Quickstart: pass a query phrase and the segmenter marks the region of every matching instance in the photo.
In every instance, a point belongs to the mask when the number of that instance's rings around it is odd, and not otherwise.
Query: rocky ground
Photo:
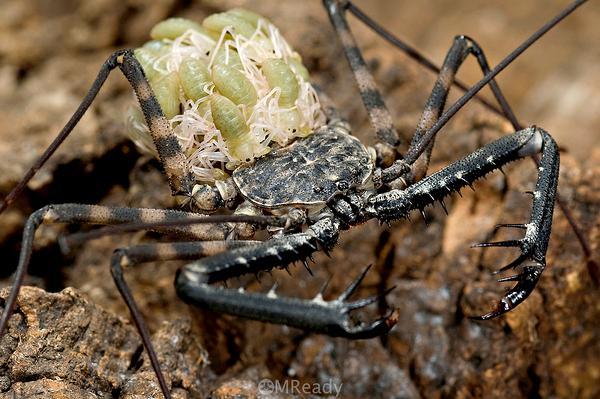
[[[401,309],[399,325],[387,337],[359,342],[308,334],[292,329],[220,316],[188,307],[175,297],[173,276],[180,263],[143,264],[127,272],[127,278],[153,333],[153,340],[175,397],[286,397],[290,395],[259,396],[258,383],[265,377],[273,381],[299,381],[324,388],[327,382],[342,386],[340,398],[560,397],[560,398],[594,398],[600,395],[599,292],[588,273],[588,262],[560,210],[555,213],[547,267],[537,289],[525,303],[507,316],[490,322],[475,322],[465,316],[486,312],[505,290],[489,273],[514,258],[514,253],[503,248],[484,252],[468,248],[473,242],[517,236],[501,231],[494,234],[494,224],[527,220],[531,199],[522,192],[532,189],[536,171],[529,159],[506,168],[506,177],[498,173],[446,201],[449,215],[439,207],[426,209],[427,225],[416,213],[411,221],[382,227],[373,222],[344,234],[332,258],[317,255],[312,279],[302,267],[291,268],[291,277],[284,272],[249,283],[252,289],[265,290],[277,279],[282,295],[310,297],[333,275],[327,294],[333,298],[366,264],[374,265],[359,293],[359,297],[372,294],[394,285],[396,288],[386,299],[388,306]],[[269,17],[302,55],[313,77],[349,117],[357,135],[367,143],[373,138],[337,40],[335,40],[319,2],[277,2],[272,0],[177,2],[166,0],[150,6],[133,0],[8,2],[0,15],[0,193],[7,193],[61,127],[79,102],[100,65],[113,49],[144,43],[151,25],[172,14],[197,19],[231,6],[243,5]],[[140,341],[109,275],[108,260],[114,248],[157,239],[151,235],[109,237],[87,243],[85,247],[65,256],[56,245],[57,235],[81,229],[78,226],[40,228],[28,284],[39,288],[23,288],[8,334],[0,339],[0,397],[121,397],[122,398],[158,396],[158,386],[146,355],[140,352]],[[125,107],[133,100],[124,78],[112,77],[73,135],[38,175],[21,199],[1,217],[0,248],[2,286],[9,286],[17,255],[24,219],[33,210],[48,203],[74,202],[173,208],[167,185],[154,162],[140,156],[122,134]],[[396,125],[407,140],[410,137],[434,78],[360,26],[356,26],[357,36],[390,107],[394,111]],[[596,137],[562,141],[560,192],[590,241],[595,260],[600,242],[600,148]],[[508,124],[474,103],[461,112],[437,140],[432,169],[435,170],[510,130]],[[576,75],[573,87],[564,70],[550,74],[551,87],[566,87],[573,106],[583,97],[591,106],[600,101],[600,93],[592,89],[595,76],[591,72]],[[545,92],[540,110],[550,113],[554,124],[556,104],[565,104],[564,92]],[[597,115],[587,112],[558,122],[596,127]],[[600,12],[597,5],[591,5],[570,27],[590,33],[583,23]],[[588,71],[596,49],[570,61],[574,69]],[[526,28],[514,29],[515,43],[538,25],[530,21]],[[528,79],[516,79],[515,97]],[[439,5],[448,9],[444,21],[455,21],[445,1]],[[547,60],[565,55],[561,51],[547,52]],[[372,14],[384,16],[386,8],[374,8]],[[371,316],[384,309],[387,303],[371,309]],[[465,33],[457,22],[449,37],[455,33]],[[534,120],[544,127],[544,112]],[[561,48],[555,41],[548,49]],[[434,50],[438,62],[444,57]]]

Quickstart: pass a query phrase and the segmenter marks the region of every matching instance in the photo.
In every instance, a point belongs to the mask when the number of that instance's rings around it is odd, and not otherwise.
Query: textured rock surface
[[[172,284],[178,263],[140,265],[125,273],[152,331],[162,364],[177,397],[258,397],[260,380],[342,384],[342,398],[374,397],[532,397],[591,398],[600,396],[600,365],[599,290],[591,283],[583,254],[563,215],[556,211],[547,268],[536,291],[524,304],[504,318],[484,323],[470,321],[466,316],[486,312],[505,289],[489,274],[515,256],[507,249],[471,250],[470,243],[517,236],[518,232],[493,231],[496,223],[526,221],[531,199],[522,192],[532,189],[536,171],[529,159],[506,168],[506,178],[498,173],[446,201],[450,215],[438,207],[427,209],[428,225],[415,215],[412,223],[402,221],[384,229],[373,222],[344,234],[332,259],[317,255],[313,279],[300,267],[262,278],[262,284],[250,279],[249,288],[266,290],[277,279],[282,295],[311,297],[330,275],[329,296],[340,292],[366,264],[375,264],[358,295],[370,295],[392,285],[398,286],[387,299],[388,306],[401,308],[401,321],[388,337],[361,343],[304,334],[296,330],[214,315],[189,308],[176,298]],[[198,19],[226,7],[243,5],[269,17],[303,56],[306,66],[351,122],[358,137],[371,144],[370,129],[351,76],[319,2],[223,1],[196,3],[158,2],[149,7],[136,1],[53,2],[52,8],[33,1],[9,2],[0,15],[0,192],[5,194],[63,124],[86,91],[100,64],[114,48],[143,44],[153,23],[173,14]],[[51,226],[40,229],[29,282],[53,291],[77,287],[49,295],[37,289],[24,289],[8,334],[0,339],[0,397],[145,397],[157,394],[157,384],[145,355],[135,361],[140,342],[110,277],[108,262],[112,249],[157,238],[141,234],[106,238],[88,243],[69,256],[62,255],[55,244],[64,227]],[[17,204],[0,217],[0,250],[3,279],[14,270],[25,214],[48,202],[80,202],[155,207],[173,206],[168,187],[153,163],[141,158],[121,134],[125,110],[133,97],[124,79],[114,76],[80,126]],[[355,26],[361,46],[394,114],[401,134],[409,140],[434,79],[362,27]],[[563,153],[560,190],[592,244],[597,259],[600,236],[600,150],[593,140],[582,161]],[[432,171],[508,131],[508,125],[476,105],[470,105],[455,118],[437,141]],[[543,87],[567,87],[573,91],[543,92],[542,115],[561,116],[555,109],[571,110],[558,125],[578,124],[597,128],[596,115],[586,119],[563,105],[577,103],[582,96],[592,104],[600,98],[592,83],[570,86],[567,78]],[[444,44],[432,51],[440,62],[453,34],[464,32],[468,22],[459,23],[456,3],[439,2],[447,11],[443,25],[453,23]],[[583,23],[600,12],[597,4],[591,4],[574,31],[595,31]],[[569,58],[574,70],[588,70],[595,53],[590,49],[584,59]],[[544,58],[566,57],[560,46],[541,42]],[[536,25],[526,19],[522,28],[511,30],[514,45]],[[530,83],[521,79],[500,81],[520,93]],[[548,76],[562,77],[568,69],[560,69]],[[409,32],[420,32],[418,28],[401,24]],[[438,43],[432,34],[421,40]],[[371,13],[387,14],[385,6]],[[589,43],[568,42],[589,49]],[[432,16],[422,10],[423,22]],[[544,119],[534,121],[545,127]]]
[[[105,311],[85,298],[76,290],[68,288],[59,293],[50,294],[38,288],[24,287],[20,294],[15,315],[11,318],[7,333],[0,339],[0,370],[2,374],[2,397],[27,397],[48,395],[52,397],[94,397],[115,396],[131,398],[157,396],[160,391],[154,374],[145,355],[140,357],[140,342],[133,327],[123,319]],[[206,368],[208,362],[206,353],[195,339],[188,322],[176,320],[161,326],[153,337],[159,358],[176,397],[200,396],[210,373]],[[0,294],[0,300],[5,301],[8,292],[5,288]]]

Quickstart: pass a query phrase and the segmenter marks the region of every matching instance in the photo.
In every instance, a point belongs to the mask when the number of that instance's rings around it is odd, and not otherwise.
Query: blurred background
[[[516,114],[525,124],[536,124],[550,131],[560,144],[581,159],[589,157],[593,148],[600,144],[600,45],[600,32],[597,22],[600,17],[600,2],[591,1],[565,20],[558,28],[550,32],[510,66],[497,78]],[[354,2],[389,30],[421,50],[438,63],[442,62],[454,35],[464,34],[473,38],[482,46],[492,67],[513,50],[524,40],[570,2],[566,1],[493,1],[478,2],[463,0],[388,1],[382,0],[358,0]],[[467,62],[458,74],[462,79],[472,84],[481,78],[481,73],[475,62]]]

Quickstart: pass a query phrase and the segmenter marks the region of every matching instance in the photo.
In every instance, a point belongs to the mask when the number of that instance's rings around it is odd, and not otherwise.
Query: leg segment
[[[174,220],[184,220],[198,216],[195,214],[176,211],[155,209],[123,208],[74,204],[62,204],[60,205],[50,205],[42,208],[30,215],[24,228],[19,261],[12,290],[6,302],[0,321],[0,334],[1,336],[14,307],[18,293],[25,277],[30,260],[35,232],[42,223],[75,223],[98,224],[119,224],[137,222],[152,222]],[[172,227],[156,229],[157,231],[178,233],[188,237],[201,240],[225,240],[231,228],[225,223],[214,225],[192,225],[177,227]]]
[[[104,63],[90,89],[77,109],[58,135],[42,155],[28,171],[17,185],[0,204],[0,213],[4,211],[20,194],[31,179],[59,147],[75,127],[90,106],[111,72],[118,67],[129,81],[133,88],[139,101],[173,194],[191,196],[194,180],[192,174],[186,170],[186,158],[164,115],[139,63],[131,50],[119,50],[112,54]]]
[[[484,75],[489,72],[489,66],[483,51],[477,43],[471,39],[465,36],[457,36],[454,40],[453,44],[446,57],[417,127],[409,149],[415,146],[422,140],[423,136],[433,125],[439,118],[444,108],[447,98],[449,92],[458,70],[468,55],[471,54],[475,56]],[[435,139],[434,137],[429,143],[421,156],[411,166],[412,181],[418,181],[424,177],[429,165],[431,153]],[[491,80],[490,86],[497,100],[506,115],[510,115],[514,120],[514,115],[495,80]]]
[[[314,300],[306,300],[278,297],[272,292],[266,295],[210,286],[211,283],[248,273],[256,273],[278,267],[283,267],[292,262],[303,261],[318,249],[331,250],[336,241],[338,234],[338,223],[330,218],[324,218],[317,222],[305,232],[277,238],[255,245],[239,248],[197,261],[184,267],[179,274],[176,281],[176,289],[181,298],[188,303],[215,311],[267,322],[287,325],[333,336],[342,336],[350,338],[369,338],[385,333],[394,325],[396,318],[394,314],[368,324],[353,324],[348,317],[348,313],[376,301],[377,297],[368,298],[351,302],[345,301],[355,289],[358,283],[353,284],[350,289],[336,300],[325,302],[319,294]]]
[[[143,344],[147,352],[153,368],[156,374],[163,394],[166,399],[170,398],[169,388],[160,367],[159,361],[150,339],[150,333],[144,321],[141,313],[124,278],[123,267],[146,262],[164,260],[191,260],[213,255],[221,252],[248,245],[253,242],[235,241],[207,241],[205,242],[190,242],[147,244],[126,248],[116,249],[111,259],[111,273],[116,285],[130,312],[135,325],[142,339]]]
[[[483,243],[478,246],[511,246],[520,248],[521,255],[500,271],[512,268],[521,268],[521,273],[499,281],[517,281],[516,285],[505,295],[495,310],[481,317],[487,319],[498,316],[512,309],[522,302],[533,290],[545,266],[545,255],[549,240],[558,179],[559,163],[559,155],[556,143],[548,133],[541,129],[532,127],[501,138],[434,174],[427,177],[404,190],[394,190],[371,197],[367,211],[373,216],[385,221],[407,217],[411,210],[422,209],[436,201],[440,201],[452,192],[472,183],[492,171],[514,160],[540,152],[542,156],[534,195],[530,220],[525,226],[525,236],[519,240],[495,243]]]
[[[180,195],[191,196],[193,186],[195,180],[191,172],[186,170],[186,157],[163,112],[146,78],[142,68],[131,50],[116,52],[116,63],[130,83],[136,94],[161,162],[170,185],[173,195]]]
[[[546,261],[545,257],[550,237],[554,204],[556,198],[559,173],[559,155],[557,146],[553,139],[546,133],[542,138],[542,156],[538,170],[538,179],[534,193],[533,205],[529,223],[525,225],[525,236],[514,244],[521,249],[521,254],[514,261],[500,269],[498,273],[513,268],[521,268],[521,273],[497,280],[500,282],[509,281],[518,282],[502,299],[494,310],[482,316],[475,318],[483,320],[491,319],[509,311],[525,300],[533,290],[546,266]],[[507,242],[499,242],[495,243],[482,243],[475,246],[479,247],[500,246]]]
[[[371,123],[375,130],[379,142],[376,147],[379,162],[383,165],[389,165],[397,158],[396,149],[400,143],[398,133],[394,127],[391,115],[385,104],[383,99],[353,37],[344,14],[345,10],[338,0],[323,0],[324,5],[329,15],[332,24],[341,42],[347,59],[357,82],[363,103],[366,109]]]
[[[403,52],[409,57],[427,69],[439,75],[442,70],[415,48],[405,42],[394,35],[367,15],[359,8],[349,0],[346,0],[348,11],[385,40]],[[497,115],[506,117],[507,115],[501,110],[481,96],[475,94],[475,99]],[[467,85],[456,78],[452,83],[465,92],[469,89]]]
[[[425,133],[434,125],[442,113],[451,87],[455,80],[456,73],[469,54],[475,56],[484,75],[489,72],[489,66],[482,49],[476,42],[463,35],[455,37],[452,47],[448,52],[416,129],[410,146],[409,151],[421,142]],[[392,181],[402,176],[402,185],[410,184],[423,178],[428,168],[435,139],[435,136],[428,144],[424,152],[411,164],[403,160],[396,161],[391,167],[382,171],[381,178],[381,183],[389,183],[393,187],[398,185]],[[495,80],[491,80],[490,86],[505,115],[511,120],[517,120]]]

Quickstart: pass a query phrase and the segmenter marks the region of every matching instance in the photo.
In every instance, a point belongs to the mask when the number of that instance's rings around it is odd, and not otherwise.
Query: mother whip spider
[[[333,249],[339,232],[374,218],[386,222],[407,217],[411,210],[420,210],[471,183],[508,162],[541,152],[539,175],[533,197],[532,216],[527,224],[506,224],[526,231],[522,240],[480,244],[484,246],[516,246],[522,254],[504,270],[515,267],[520,273],[502,280],[517,283],[501,300],[496,309],[481,318],[495,317],[517,306],[530,294],[544,269],[558,175],[558,151],[549,134],[538,127],[521,128],[492,78],[547,29],[538,31],[533,38],[491,72],[480,48],[472,39],[458,35],[449,51],[408,151],[401,155],[397,149],[401,143],[388,112],[345,21],[344,10],[360,13],[350,2],[325,1],[325,5],[359,85],[361,96],[376,133],[377,144],[371,150],[350,135],[349,125],[338,116],[334,108],[323,100],[326,124],[319,126],[320,110],[313,108],[315,96],[303,78],[302,64],[294,66],[294,53],[277,37],[270,24],[250,13],[237,9],[203,24],[208,33],[186,21],[171,21],[148,47],[149,57],[127,50],[115,52],[104,64],[89,94],[53,146],[24,179],[21,188],[70,132],[94,98],[110,71],[119,67],[136,91],[152,141],[145,145],[157,151],[173,194],[182,196],[203,213],[213,212],[226,207],[234,209],[234,215],[197,217],[197,213],[150,209],[115,208],[73,204],[49,205],[32,214],[26,226],[16,281],[0,321],[0,332],[4,329],[27,268],[35,229],[44,222],[110,224],[125,224],[126,229],[143,228],[182,233],[194,241],[140,246],[115,251],[111,265],[115,281],[131,311],[166,397],[169,393],[146,329],[120,271],[123,265],[154,260],[202,258],[184,267],[177,276],[176,289],[184,301],[220,312],[302,328],[311,331],[352,338],[369,338],[389,331],[398,315],[394,312],[371,323],[357,323],[348,318],[348,312],[373,302],[376,298],[347,301],[365,273],[335,301],[311,301],[244,292],[208,285],[246,273],[255,273],[306,259],[315,251]],[[504,112],[518,131],[491,143],[434,174],[425,177],[435,134],[459,107],[488,82]],[[209,161],[192,166],[182,134],[174,135],[173,127],[183,129],[188,119],[174,120],[184,106],[210,114],[213,126],[201,131],[202,140],[193,150],[213,154]],[[469,53],[476,57],[486,78],[446,113],[442,113],[455,74]],[[188,53],[179,53],[180,60],[169,59],[163,68],[163,51],[174,53],[175,44],[192,52],[202,47],[202,39],[214,47],[192,58],[203,61],[197,65],[186,63]],[[273,237],[263,242],[250,241],[256,228],[267,228]],[[266,37],[259,48],[245,46],[261,35]],[[139,142],[145,140],[143,121],[138,122]],[[264,127],[265,119],[278,116],[274,124]],[[575,2],[556,22],[583,2]],[[7,205],[17,196],[11,193],[3,203]]]

